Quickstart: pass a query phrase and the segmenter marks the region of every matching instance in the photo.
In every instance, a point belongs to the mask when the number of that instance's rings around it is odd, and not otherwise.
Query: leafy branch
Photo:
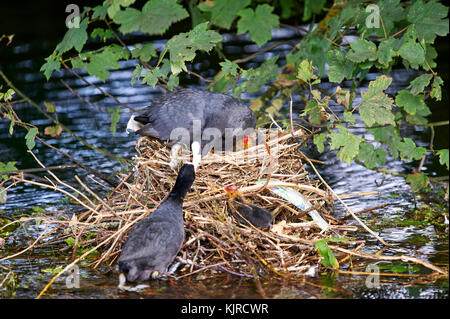
[[[326,143],[338,150],[337,157],[348,163],[355,160],[372,169],[384,167],[388,155],[406,161],[423,161],[425,154],[438,155],[440,163],[448,168],[448,149],[436,150],[417,146],[411,138],[400,136],[401,126],[432,127],[449,123],[429,123],[427,117],[432,113],[426,103],[427,99],[441,100],[443,81],[437,71],[435,41],[437,37],[448,35],[448,8],[436,0],[427,1],[419,0],[403,3],[398,0],[389,0],[350,2],[335,2],[329,8],[326,1],[306,1],[302,4],[289,1],[281,1],[271,4],[248,0],[232,0],[190,1],[187,8],[177,1],[148,0],[142,7],[136,7],[134,1],[114,0],[92,8],[86,7],[81,16],[80,29],[69,29],[41,69],[48,78],[62,66],[76,74],[72,69],[86,69],[87,73],[105,82],[109,77],[109,71],[120,67],[119,61],[137,60],[130,84],[138,81],[151,87],[160,86],[173,91],[179,83],[179,77],[184,73],[191,75],[208,84],[208,90],[220,92],[232,91],[236,98],[243,93],[259,93],[260,97],[253,100],[252,108],[258,115],[258,125],[263,125],[277,118],[287,125],[282,109],[289,97],[296,91],[304,100],[306,105],[302,114],[311,126],[326,128],[321,133],[314,135],[314,142],[320,152],[324,151]],[[244,35],[260,48],[257,52],[246,57],[231,60],[220,50],[224,32]],[[171,25],[191,18],[192,29],[171,36],[159,49],[152,42],[125,44],[122,37],[136,31],[148,35],[166,34]],[[387,92],[392,81],[389,73],[397,64],[422,72],[410,83],[409,87],[393,94]],[[192,70],[190,66],[201,52],[218,55],[220,71],[212,78],[207,78]],[[285,65],[277,54],[256,67],[245,68],[245,63],[283,44],[288,44],[293,48],[286,54]],[[272,31],[282,27],[293,29],[300,35],[297,43],[278,41],[272,42]],[[353,84],[348,91],[338,86],[333,94],[326,92],[318,85],[326,74],[330,82],[339,83],[348,80]],[[369,89],[361,93],[361,102],[354,104],[358,86],[370,71],[382,74],[369,83]],[[292,26],[285,23],[291,18],[300,16],[309,27]],[[88,51],[83,49],[89,38],[93,41],[100,38],[99,48]],[[366,8],[370,4],[379,8],[378,22]],[[364,128],[366,134],[359,138],[348,129]],[[415,174],[424,179],[420,164]],[[413,189],[420,189],[419,184],[413,182]],[[119,44],[104,44],[115,39]],[[100,23],[106,23],[107,29],[101,27]],[[112,122],[118,118],[112,113]],[[354,125],[360,120],[364,125]],[[350,41],[350,35],[358,38]]]

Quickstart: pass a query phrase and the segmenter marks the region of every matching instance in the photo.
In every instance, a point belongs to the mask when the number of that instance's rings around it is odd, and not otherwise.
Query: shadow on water
[[[136,154],[134,148],[137,137],[124,132],[130,112],[123,108],[115,137],[109,132],[110,115],[96,111],[82,102],[63,86],[60,79],[65,81],[82,96],[106,109],[116,107],[115,103],[68,72],[60,72],[47,82],[39,71],[45,57],[49,55],[64,32],[59,30],[53,38],[29,30],[23,33],[26,41],[19,37],[17,46],[0,50],[0,68],[18,88],[36,102],[48,101],[55,104],[62,123],[89,142],[124,158],[131,158]],[[380,236],[394,246],[382,251],[386,255],[403,254],[410,255],[443,265],[448,263],[448,233],[431,226],[416,225],[402,226],[402,222],[415,206],[415,200],[408,186],[401,177],[383,175],[353,163],[348,165],[336,159],[335,152],[329,151],[318,157],[326,164],[318,166],[323,177],[338,194],[379,190],[379,195],[349,198],[344,201],[355,211],[387,203],[385,208],[361,215],[364,221],[379,232]],[[45,297],[73,298],[260,298],[261,294],[253,280],[217,273],[212,277],[200,274],[189,279],[182,279],[174,283],[166,281],[152,283],[151,289],[138,294],[117,292],[117,272],[113,269],[101,268],[93,271],[85,262],[81,264],[79,289],[66,289],[66,278],[59,278]],[[368,289],[364,277],[340,274],[339,276],[322,275],[304,280],[285,280],[271,277],[261,279],[262,288],[268,298],[448,298],[448,281],[415,284],[409,277],[396,278],[392,277],[382,278],[379,289]],[[69,260],[61,250],[62,244],[34,250],[32,254],[19,256],[0,264],[12,270],[17,277],[16,298],[34,298],[54,275],[47,270],[66,266]],[[29,185],[19,185],[8,192],[8,202],[0,207],[4,216],[40,214],[36,206],[45,208],[47,214],[70,214],[77,210],[61,193]],[[120,71],[113,71],[109,80],[105,84],[85,74],[87,80],[100,86],[109,93],[136,109],[144,108],[159,91],[137,83],[131,87],[130,81],[134,66],[133,60],[122,64]],[[16,161],[19,169],[36,167],[36,163],[26,151],[23,129],[17,127],[13,137],[8,134],[9,121],[0,120],[0,162]],[[85,164],[105,173],[113,174],[125,168],[120,163],[88,150],[68,136],[47,140],[53,145],[68,153]],[[41,225],[29,224],[16,231],[7,238],[5,245],[9,253],[18,252],[23,245],[32,242],[43,229]],[[258,48],[244,38],[225,37],[224,52],[231,58],[253,53]],[[33,107],[25,103],[19,103],[14,106],[22,120],[39,126],[50,125],[49,121],[38,116]],[[46,165],[59,165],[67,162],[63,156],[37,143],[35,155]],[[394,78],[390,93],[405,88],[417,74],[410,70],[398,69],[389,74]],[[429,104],[433,111],[431,121],[448,119],[448,109],[441,106],[448,105],[448,87],[443,89],[443,102]],[[192,70],[208,78],[217,72],[215,61],[205,59],[192,65]],[[441,75],[448,83],[448,42],[439,42]],[[418,163],[407,164],[388,158],[386,169],[409,174]],[[65,180],[72,181],[75,174],[88,182],[94,189],[98,187],[83,170],[59,171],[58,175]],[[283,59],[290,47],[279,46],[276,50],[260,55],[245,67],[250,67],[277,54]],[[448,148],[448,126],[437,128],[435,143],[436,149]],[[362,251],[373,253],[383,248],[368,233],[358,232],[359,239],[367,240],[367,244]],[[428,159],[423,168],[433,176],[449,174],[434,160]],[[430,139],[429,131],[410,128],[404,134],[418,139],[424,146]],[[280,30],[274,33],[273,41],[297,37],[293,30]],[[181,82],[183,86],[204,87],[196,79],[186,75]],[[347,214],[343,207],[337,203],[333,217],[341,217]],[[367,88],[368,81],[373,80],[377,74],[369,74],[361,86],[361,90]],[[297,114],[304,108],[298,97],[294,100]],[[410,268],[411,273],[428,273],[424,268]],[[334,85],[324,83],[324,88],[333,91]],[[314,157],[315,151],[311,146],[309,155]],[[155,40],[156,45],[163,44],[165,40]],[[6,271],[0,267],[0,274],[5,275]],[[344,88],[351,83],[342,83]],[[388,263],[377,263],[381,267]]]

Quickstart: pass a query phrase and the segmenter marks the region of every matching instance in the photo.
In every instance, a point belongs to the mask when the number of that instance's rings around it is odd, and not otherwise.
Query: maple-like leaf
[[[275,9],[266,3],[262,5],[258,5],[255,10],[248,8],[242,10],[238,13],[240,17],[237,24],[238,34],[248,32],[251,39],[259,46],[260,46],[268,42],[271,38],[271,30],[279,28],[279,17],[271,12]]]

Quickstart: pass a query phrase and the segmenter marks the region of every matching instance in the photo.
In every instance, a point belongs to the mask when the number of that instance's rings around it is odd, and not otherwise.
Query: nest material
[[[319,228],[306,213],[276,195],[264,186],[277,184],[293,186],[305,196],[330,224],[336,224],[327,213],[332,206],[331,196],[319,188],[319,183],[309,176],[298,148],[302,137],[302,129],[280,132],[263,143],[235,152],[225,153],[210,153],[204,157],[196,173],[196,179],[184,202],[183,208],[185,220],[186,240],[179,255],[189,264],[176,274],[188,274],[194,270],[202,267],[249,277],[271,271],[280,274],[303,274],[313,265],[317,265],[318,257],[314,250],[313,241],[324,237]],[[97,239],[111,238],[97,264],[108,259],[112,264],[120,252],[121,244],[134,224],[152,212],[167,195],[175,183],[177,173],[169,168],[170,148],[157,140],[144,137],[138,141],[136,148],[138,152],[134,182],[127,182],[131,175],[126,176],[112,195],[94,212],[87,212],[85,222],[104,225],[106,221],[115,226]],[[224,187],[232,184],[238,186],[247,200],[272,212],[274,216],[273,226],[270,231],[260,230],[254,227],[240,225],[232,216],[227,203],[227,197]],[[190,152],[181,156],[181,160],[189,160]],[[120,236],[109,236],[112,231],[121,232]],[[264,184],[254,185],[258,180],[265,180]]]

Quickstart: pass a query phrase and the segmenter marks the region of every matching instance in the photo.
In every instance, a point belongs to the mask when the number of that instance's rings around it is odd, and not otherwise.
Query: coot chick
[[[195,178],[194,166],[190,164],[184,164],[180,170],[175,184],[168,196],[158,207],[155,211],[138,223],[131,231],[125,243],[122,247],[122,251],[118,261],[120,274],[119,281],[121,286],[125,281],[132,282],[140,282],[148,280],[150,277],[155,278],[167,272],[167,268],[174,259],[180,250],[185,238],[182,205],[185,196],[192,185]]]
[[[255,227],[263,229],[267,228],[271,228],[272,222],[273,217],[271,213],[263,208],[252,204],[246,201],[235,185],[224,187],[230,199],[228,205],[233,215],[240,223],[248,226],[249,222]]]
[[[244,103],[228,95],[201,90],[187,89],[182,89],[164,94],[152,101],[150,106],[144,109],[139,115],[130,117],[127,128],[143,136],[154,137],[167,142],[172,149],[172,161],[170,165],[173,169],[178,163],[174,160],[184,140],[188,139],[190,143],[197,142],[196,150],[192,147],[194,156],[193,163],[196,169],[201,159],[200,149],[213,140],[220,133],[222,145],[225,138],[225,129],[229,128],[233,130],[238,129],[244,131],[249,128],[254,129],[256,125],[256,117],[252,110]],[[205,132],[206,128],[211,130]]]

